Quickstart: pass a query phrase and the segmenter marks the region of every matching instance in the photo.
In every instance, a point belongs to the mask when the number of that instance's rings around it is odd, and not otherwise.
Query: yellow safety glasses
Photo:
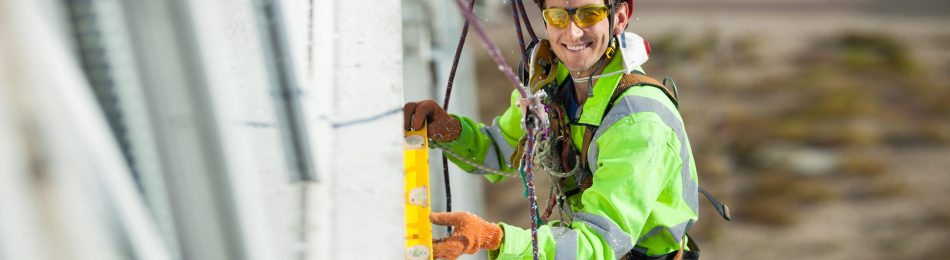
[[[577,8],[565,9],[567,8],[547,8],[543,10],[543,16],[545,21],[549,24],[557,28],[562,29],[566,28],[570,23],[572,15],[577,27],[586,28],[592,26],[605,18],[609,13],[609,8],[605,5],[599,4],[589,5]]]

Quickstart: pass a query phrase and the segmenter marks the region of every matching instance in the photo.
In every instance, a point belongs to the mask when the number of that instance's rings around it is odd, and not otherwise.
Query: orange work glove
[[[498,249],[502,241],[503,235],[503,230],[496,224],[487,222],[472,213],[461,211],[459,212],[437,213],[431,213],[430,219],[433,224],[444,226],[450,226],[454,227],[454,232],[448,237],[440,239],[434,241],[433,247],[434,252],[433,257],[438,258],[456,259],[462,254],[475,254],[479,249],[490,250]]]
[[[433,100],[426,100],[418,102],[410,102],[405,104],[404,109],[404,130],[420,129],[428,123],[428,137],[438,142],[447,142],[455,140],[461,132],[461,125],[458,119],[451,116],[444,110]]]

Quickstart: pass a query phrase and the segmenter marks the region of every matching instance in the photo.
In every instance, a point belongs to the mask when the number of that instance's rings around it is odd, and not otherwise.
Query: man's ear
[[[616,26],[614,26],[614,30],[613,35],[618,35],[622,33],[625,29],[629,21],[628,15],[627,15],[630,10],[629,6],[627,6],[627,3],[621,3],[619,7],[615,13],[616,16],[614,20],[616,21]]]

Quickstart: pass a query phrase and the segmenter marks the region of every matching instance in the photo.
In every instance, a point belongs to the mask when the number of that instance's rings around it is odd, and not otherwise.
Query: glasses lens
[[[576,14],[575,21],[579,27],[589,27],[599,22],[605,18],[608,14],[608,8],[605,6],[590,6],[586,7],[583,7],[577,10]]]
[[[551,25],[557,28],[566,28],[570,20],[569,14],[566,10],[559,8],[549,8],[543,10],[543,16],[546,22]]]

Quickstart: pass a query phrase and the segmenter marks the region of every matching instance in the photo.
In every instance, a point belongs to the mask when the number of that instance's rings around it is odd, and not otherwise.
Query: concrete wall
[[[400,1],[281,1],[282,27],[287,32],[286,55],[275,58],[279,61],[290,59],[300,101],[316,179],[304,182],[295,178],[279,110],[281,97],[276,92],[267,36],[260,16],[264,1],[238,0],[194,1],[12,1],[0,1],[0,38],[11,39],[0,43],[0,144],[0,212],[0,247],[0,259],[391,259],[403,256],[404,238],[402,167],[403,62],[401,5]],[[118,134],[109,130],[110,116],[102,114],[89,73],[105,73],[113,76],[115,109],[124,113],[126,130]],[[107,70],[88,70],[83,60],[86,51],[106,56]],[[80,37],[97,41],[97,48],[83,49]],[[120,134],[132,145],[125,150],[116,141]],[[131,152],[133,160],[123,160],[122,151]],[[74,24],[80,18],[91,23]]]
[[[0,143],[4,144],[0,152],[0,231],[0,259],[125,259],[135,257],[142,259],[169,259],[168,251],[161,242],[156,227],[147,214],[142,196],[136,190],[126,165],[79,67],[58,22],[60,14],[53,3],[42,1],[2,1],[0,5],[0,38],[6,39],[0,45]],[[122,243],[117,242],[119,231],[124,234]]]
[[[317,162],[323,171],[309,198],[313,209],[319,215],[315,217],[316,238],[312,244],[318,259],[384,259],[401,258],[404,245],[401,113],[403,88],[401,78],[402,74],[400,2],[393,0],[379,1],[341,1],[317,3],[320,8],[314,8],[313,67],[313,85],[304,94],[307,103],[316,106],[314,119],[316,124]]]

